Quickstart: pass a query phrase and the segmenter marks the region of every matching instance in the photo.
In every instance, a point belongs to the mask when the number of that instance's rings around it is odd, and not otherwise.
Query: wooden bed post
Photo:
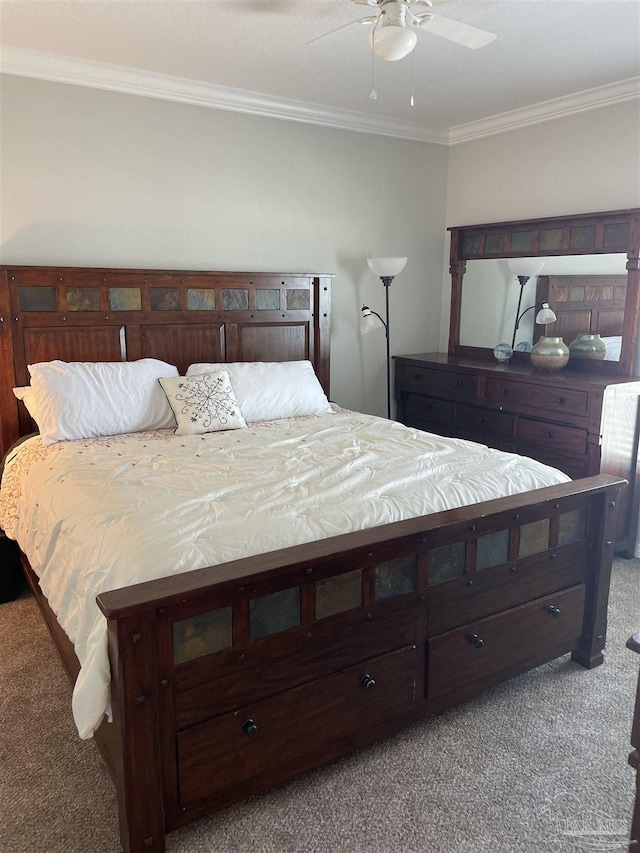
[[[157,714],[158,708],[155,658],[154,612],[109,621],[109,651],[112,669],[111,696],[113,712],[113,725],[117,727],[121,744],[113,769],[116,782],[121,843],[124,853],[140,853],[144,851],[165,852],[165,828],[160,759],[160,744]]]
[[[577,647],[572,653],[572,660],[589,669],[601,664],[604,659],[603,651],[606,639],[607,613],[616,528],[617,508],[619,502],[621,486],[611,486],[599,498],[602,503],[601,523],[598,550],[589,569],[590,581],[586,584],[585,616],[582,635]]]

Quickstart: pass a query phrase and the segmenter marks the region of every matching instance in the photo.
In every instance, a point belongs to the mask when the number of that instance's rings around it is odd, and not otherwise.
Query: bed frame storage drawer
[[[204,658],[177,669],[175,676],[175,720],[177,730],[185,729],[243,705],[265,699],[309,682],[318,680],[366,660],[412,645],[415,641],[415,605],[412,609],[385,613],[354,612],[306,625],[299,631],[293,631],[256,642],[247,647],[223,652],[216,661],[215,678],[211,678],[211,658]]]
[[[344,752],[344,741],[360,732],[362,743],[375,739],[376,725],[412,710],[416,697],[416,647],[409,646],[234,711],[177,734],[178,777],[180,802],[186,804],[205,798],[234,785],[291,768],[291,775],[299,774],[301,763],[315,766]]]
[[[582,632],[584,611],[585,587],[581,584],[433,637],[427,643],[428,653],[427,700],[437,700],[455,693],[458,698],[467,698],[479,690],[574,649]]]

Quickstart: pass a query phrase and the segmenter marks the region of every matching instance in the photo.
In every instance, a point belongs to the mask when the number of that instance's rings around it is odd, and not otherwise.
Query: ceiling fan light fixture
[[[417,41],[417,34],[412,30],[407,29],[406,26],[389,22],[389,24],[377,27],[373,34],[373,48],[376,54],[381,58],[388,61],[396,61],[405,57],[415,48]]]

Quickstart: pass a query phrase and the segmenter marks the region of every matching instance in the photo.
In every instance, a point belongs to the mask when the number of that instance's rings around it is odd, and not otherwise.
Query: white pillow
[[[31,387],[32,386],[23,386],[19,387],[13,388],[13,392],[17,399],[23,402],[29,414],[33,420],[36,420],[36,406],[35,393]]]
[[[162,377],[178,376],[177,367],[155,359],[147,358],[132,362],[77,362],[67,363],[59,360],[28,365],[35,404],[35,417],[44,445],[59,441],[119,434],[159,428],[176,427],[173,412],[157,380]]]
[[[188,377],[160,378],[160,384],[164,390],[177,422],[176,435],[196,435],[211,432],[244,428],[246,424],[233,391],[227,370]]]
[[[187,377],[222,370],[227,370],[245,422],[251,422],[291,417],[329,413],[333,411],[309,361],[290,361],[286,362],[245,362],[209,364],[191,364],[187,371]]]
[[[604,360],[619,361],[621,354],[621,348],[622,336],[612,336],[610,337],[603,337],[602,339],[606,346],[606,350]]]

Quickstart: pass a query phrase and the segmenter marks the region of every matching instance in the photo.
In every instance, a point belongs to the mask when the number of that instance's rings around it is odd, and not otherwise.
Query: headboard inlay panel
[[[175,364],[181,373],[193,362],[270,361],[311,360],[324,390],[329,396],[331,275],[117,269],[61,267],[0,267],[0,353],[3,367],[0,376],[0,449],[3,453],[20,436],[34,427],[22,404],[15,399],[11,388],[29,383],[27,364],[56,359],[67,361],[114,361],[153,357]]]

